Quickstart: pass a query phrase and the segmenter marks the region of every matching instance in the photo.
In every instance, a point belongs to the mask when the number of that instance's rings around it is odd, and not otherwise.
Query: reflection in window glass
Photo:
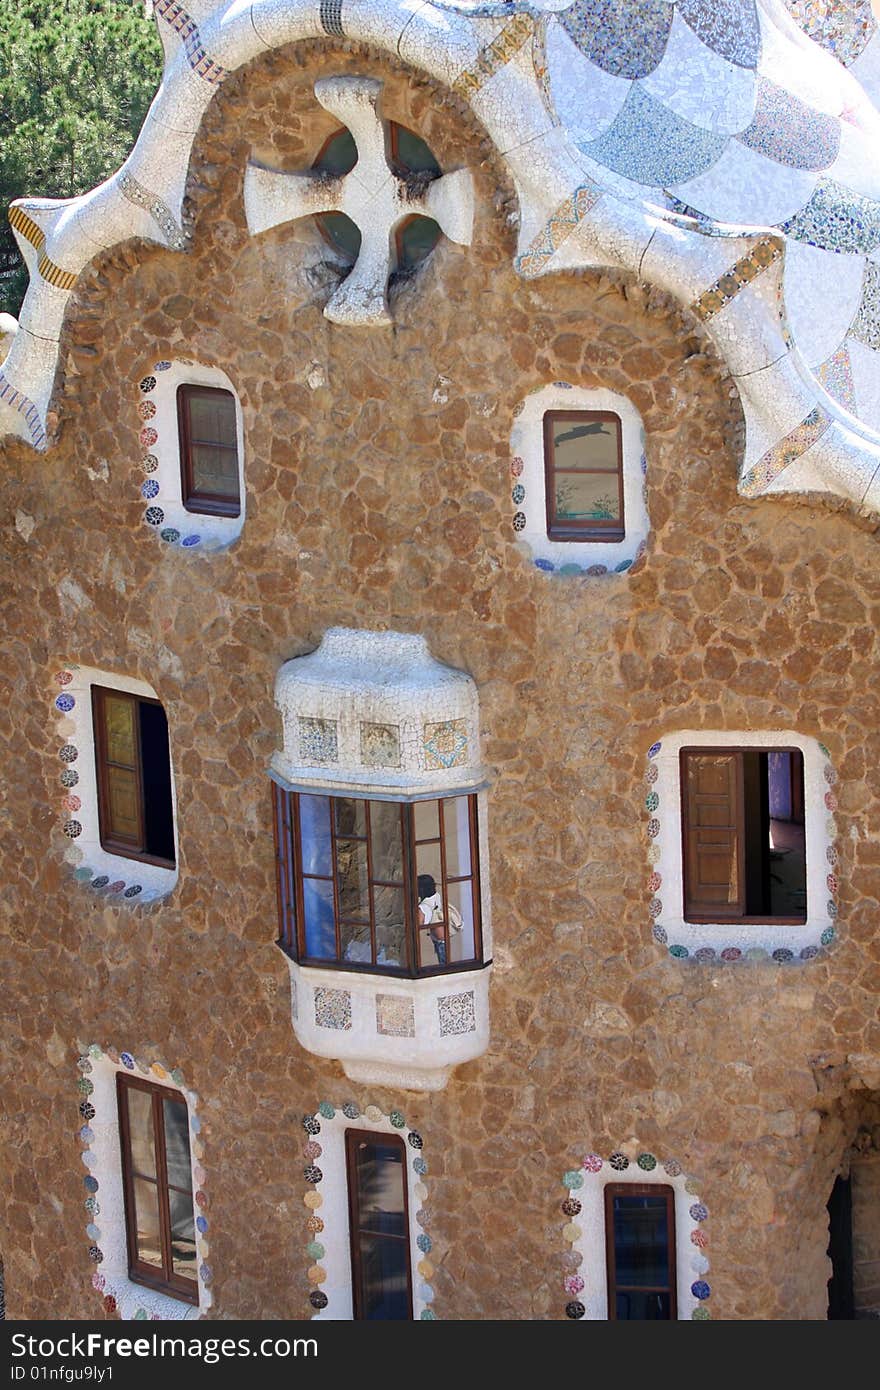
[[[663,1185],[611,1184],[605,1189],[606,1237],[608,1248],[609,1316],[621,1320],[667,1320],[675,1317],[675,1259],[674,1196],[671,1188]]]
[[[351,1130],[346,1132],[346,1145],[351,1215],[352,1282],[355,1320],[408,1320],[411,1316],[411,1302],[405,1156],[404,1144],[400,1138]]]

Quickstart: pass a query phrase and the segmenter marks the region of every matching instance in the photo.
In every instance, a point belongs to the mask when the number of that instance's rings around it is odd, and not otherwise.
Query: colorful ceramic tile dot
[[[335,1115],[335,1108],[329,1102],[321,1101],[318,1106],[318,1113],[324,1118],[329,1119],[333,1119]]]
[[[654,1170],[657,1165],[657,1161],[654,1155],[646,1152],[638,1155],[637,1160],[638,1167],[644,1171],[649,1172]]]
[[[364,1114],[365,1118],[372,1123],[379,1123],[383,1118],[383,1112],[375,1105],[370,1105],[365,1108]]]
[[[312,1261],[318,1261],[324,1257],[325,1252],[325,1248],[320,1242],[310,1241],[306,1247],[306,1252]]]
[[[174,527],[165,528],[160,532],[160,536],[163,541],[169,544],[175,544],[180,538],[180,532]]]
[[[566,1316],[571,1319],[580,1319],[584,1317],[586,1310],[584,1304],[578,1301],[572,1301],[566,1304]]]
[[[323,1204],[323,1197],[319,1192],[312,1190],[305,1194],[303,1200],[305,1205],[313,1210],[320,1208]]]
[[[720,954],[722,960],[730,962],[739,960],[742,956],[742,952],[740,948],[733,947],[723,948]]]
[[[617,1150],[609,1156],[609,1166],[616,1171],[625,1171],[629,1165],[629,1161],[625,1154]]]
[[[576,1217],[581,1213],[582,1205],[577,1199],[570,1197],[561,1203],[561,1211],[568,1217]]]
[[[71,788],[77,785],[79,781],[79,774],[75,769],[65,767],[60,774],[60,780],[62,785],[66,788]]]
[[[691,1286],[691,1292],[696,1299],[703,1300],[708,1299],[711,1294],[711,1289],[707,1282],[701,1280],[697,1280]]]
[[[680,1175],[682,1171],[682,1167],[678,1160],[674,1159],[665,1160],[663,1167],[666,1174],[671,1177],[675,1177]]]
[[[690,1235],[690,1239],[693,1244],[700,1249],[705,1249],[708,1245],[708,1238],[700,1228],[695,1228]]]
[[[321,1169],[314,1165],[309,1164],[303,1169],[303,1175],[306,1181],[315,1184],[321,1183],[323,1177],[323,1173]]]
[[[428,1166],[426,1161],[420,1156],[413,1159],[413,1170],[420,1175],[425,1175],[428,1171]]]
[[[689,1207],[689,1213],[692,1219],[699,1222],[705,1221],[708,1217],[708,1211],[704,1204],[700,1203],[695,1203]]]
[[[433,1244],[432,1239],[427,1233],[422,1233],[417,1236],[416,1242],[420,1251],[426,1254],[430,1253]]]
[[[141,489],[141,496],[146,500],[150,500],[158,495],[160,489],[159,484],[156,480],[150,479],[142,484]]]
[[[407,1137],[409,1145],[416,1149],[421,1149],[423,1146],[423,1141],[421,1135],[416,1131],[410,1131]]]
[[[576,1295],[583,1291],[585,1286],[584,1281],[579,1275],[567,1275],[564,1279],[563,1283],[565,1292],[572,1295]]]
[[[579,1239],[582,1233],[582,1229],[577,1223],[571,1222],[564,1225],[562,1233],[563,1237],[568,1243],[573,1244]]]
[[[200,534],[188,534],[181,542],[182,546],[186,548],[192,548],[199,545],[202,539]]]
[[[160,507],[151,506],[147,508],[144,514],[144,520],[148,525],[155,526],[161,525],[164,520],[164,510]]]
[[[63,832],[68,838],[75,839],[82,833],[82,825],[74,819],[72,819],[65,822],[62,827]]]
[[[319,1310],[326,1308],[328,1304],[328,1296],[318,1288],[310,1293],[309,1298],[310,1304],[315,1308]]]
[[[312,1115],[304,1115],[301,1122],[304,1129],[309,1135],[317,1135],[321,1130],[320,1122]]]
[[[303,1152],[304,1157],[311,1162],[321,1157],[323,1151],[321,1145],[311,1140],[304,1145]]]
[[[669,954],[675,958],[680,959],[686,959],[689,955],[689,949],[681,944],[675,944],[669,947]]]
[[[59,756],[63,763],[69,764],[75,761],[78,756],[78,751],[76,747],[67,743],[59,751]]]
[[[568,1170],[563,1174],[562,1181],[562,1185],[570,1190],[579,1190],[583,1185],[583,1178],[581,1173],[575,1170]]]
[[[103,1261],[104,1257],[103,1253],[97,1245],[91,1245],[88,1252],[90,1260],[96,1263],[99,1263]]]
[[[658,741],[652,744],[648,750],[647,757],[653,759],[658,754],[661,748],[661,742]]]
[[[324,1223],[322,1219],[315,1215],[310,1215],[306,1222],[306,1228],[309,1233],[314,1234],[320,1234],[324,1229]]]
[[[710,1320],[711,1315],[708,1309],[702,1305],[698,1305],[693,1311],[691,1315],[692,1320]]]
[[[598,1154],[588,1154],[583,1158],[582,1166],[585,1170],[595,1173],[600,1171],[603,1165],[603,1160]]]
[[[342,1107],[342,1111],[345,1116],[350,1119],[358,1119],[360,1112],[358,1107],[353,1101],[346,1101]]]

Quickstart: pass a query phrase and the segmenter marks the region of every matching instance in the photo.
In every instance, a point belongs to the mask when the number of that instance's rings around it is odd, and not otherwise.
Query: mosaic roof
[[[229,74],[267,49],[323,35],[363,41],[399,55],[467,100],[503,155],[520,196],[520,236],[515,269],[526,279],[584,266],[626,269],[674,294],[702,321],[736,380],[747,421],[739,489],[747,496],[804,491],[837,493],[869,511],[880,510],[880,41],[870,0],[537,0],[468,4],[442,0],[219,0],[156,0],[154,11],[165,49],[164,79],[136,145],[122,169],[93,192],[68,201],[21,198],[9,213],[32,276],[17,332],[0,371],[0,427],[42,449],[65,306],[81,270],[98,252],[134,235],[182,250],[181,206],[192,141],[212,96]]]

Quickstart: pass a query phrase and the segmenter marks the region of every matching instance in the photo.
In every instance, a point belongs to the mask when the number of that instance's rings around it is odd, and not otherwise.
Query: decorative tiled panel
[[[431,723],[426,723],[424,729],[424,745],[425,764],[428,769],[446,769],[466,765],[469,759],[467,725],[465,720],[457,719]]]
[[[781,239],[767,236],[758,240],[749,252],[738,260],[691,304],[692,312],[704,322],[708,322],[762,272],[782,258],[783,248]]]
[[[352,1320],[353,1314],[350,1243],[348,1232],[348,1188],[345,1133],[360,1130],[397,1136],[404,1142],[408,1216],[407,1251],[411,1274],[414,1320],[435,1320],[432,1249],[427,1213],[429,1165],[423,1154],[423,1135],[408,1126],[403,1110],[393,1109],[387,1114],[374,1104],[361,1105],[349,1098],[340,1104],[323,1099],[314,1113],[302,1116],[304,1177],[308,1186],[302,1198],[306,1211],[303,1253],[312,1319]]]
[[[810,38],[833,54],[845,66],[849,66],[862,52],[877,30],[877,22],[870,0],[784,0],[792,16]]]
[[[314,990],[314,1005],[316,1025],[323,1028],[349,1031],[352,1025],[351,993],[346,990],[319,987]]]
[[[558,1205],[563,1220],[561,1236],[565,1249],[560,1295],[561,1314],[572,1320],[607,1320],[608,1314],[604,1188],[609,1184],[654,1184],[673,1188],[676,1235],[677,1320],[708,1320],[712,1316],[707,1305],[713,1292],[705,1277],[709,1269],[708,1250],[709,1241],[705,1226],[710,1212],[698,1198],[703,1184],[686,1173],[678,1159],[661,1159],[647,1149],[638,1150],[634,1141],[605,1157],[592,1151],[584,1154],[562,1175],[561,1184],[567,1196]],[[687,1243],[681,1242],[681,1234],[687,1234]]]
[[[473,990],[451,995],[441,996],[438,1000],[440,1035],[466,1034],[476,1031],[476,1023]]]
[[[414,1004],[411,998],[396,995],[376,994],[376,1024],[378,1033],[388,1036],[401,1037],[415,1037]]]
[[[362,722],[360,726],[362,760],[365,766],[385,768],[398,768],[401,764],[400,731],[398,727],[385,724]]]
[[[821,438],[831,424],[831,418],[822,406],[816,405],[802,422],[764,455],[760,460],[744,473],[740,481],[740,492],[747,497],[757,496],[779,477],[788,466],[796,461]]]
[[[81,1047],[75,1096],[77,1137],[82,1148],[85,1226],[84,1231],[92,1285],[101,1298],[105,1313],[127,1320],[191,1320],[200,1318],[212,1304],[213,1269],[208,1261],[210,1228],[202,1130],[198,1096],[187,1088],[182,1071],[162,1061],[148,1061],[136,1053],[93,1044]],[[188,1109],[198,1301],[196,1306],[130,1281],[121,1168],[116,1076],[120,1070],[180,1092]]]
[[[851,330],[851,336],[873,350],[880,351],[880,266],[873,262],[866,263],[862,297],[859,312]]]
[[[453,90],[468,100],[479,91],[491,77],[510,61],[515,55],[532,37],[534,30],[534,22],[529,14],[516,14],[498,36],[482,49],[475,65],[459,75],[453,84]]]
[[[210,84],[219,84],[229,75],[226,69],[210,57],[205,50],[197,22],[177,0],[154,0],[153,11],[157,18],[169,26],[179,37],[183,45],[187,61],[195,75]]]
[[[300,717],[299,722],[299,748],[301,761],[305,764],[320,765],[333,764],[338,761],[337,721],[314,718]]]
[[[515,266],[519,274],[527,279],[536,278],[547,268],[551,258],[572,232],[597,204],[602,195],[602,189],[598,185],[590,183],[579,186],[558,208],[525,250],[516,257]]]

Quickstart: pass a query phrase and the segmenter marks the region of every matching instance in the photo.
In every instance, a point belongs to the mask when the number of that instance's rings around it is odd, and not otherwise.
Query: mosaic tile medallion
[[[304,765],[318,765],[335,764],[338,760],[337,721],[300,717],[298,721],[300,758]]]
[[[386,1036],[409,1037],[415,1036],[413,999],[407,997],[377,993],[376,1000],[377,1032]]]
[[[314,992],[315,1022],[318,1027],[348,1031],[352,1028],[351,1005],[351,995],[349,991],[325,987],[317,987]]]
[[[365,766],[388,768],[399,768],[401,764],[400,734],[398,727],[385,724],[361,722],[360,730],[361,760]]]
[[[439,997],[437,1002],[440,1024],[440,1035],[445,1036],[475,1032],[476,1028],[474,994],[472,990],[457,994]]]
[[[431,770],[448,769],[457,766],[466,765],[468,760],[468,743],[467,724],[464,718],[425,724],[423,745],[426,769]]]

